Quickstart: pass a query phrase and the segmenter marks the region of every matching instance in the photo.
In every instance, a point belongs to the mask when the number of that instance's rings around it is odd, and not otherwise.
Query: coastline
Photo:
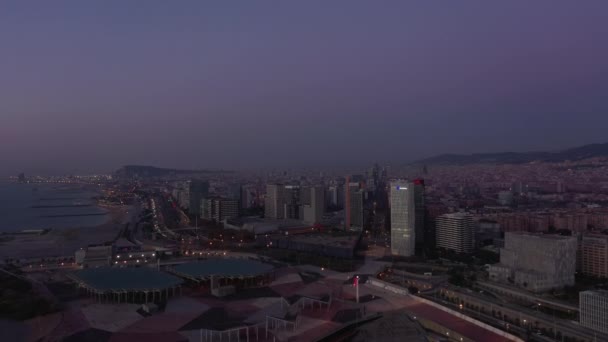
[[[113,220],[113,214],[110,206],[101,203],[100,198],[104,195],[100,185],[80,183],[72,184],[45,182],[20,183],[14,180],[4,180],[0,180],[0,187],[7,184],[12,186],[19,185],[28,186],[37,192],[40,187],[40,198],[33,200],[26,204],[30,210],[40,210],[40,213],[33,212],[26,215],[25,221],[18,221],[8,210],[9,220],[0,225],[0,237],[12,234],[29,234],[41,231],[48,231],[77,229],[96,229]],[[80,200],[82,201],[67,203],[63,201]],[[11,198],[11,187],[6,198]],[[73,193],[80,193],[81,196],[69,195]],[[18,207],[11,207],[9,204],[9,208],[14,208],[23,211]],[[50,192],[48,195],[41,192]]]
[[[40,232],[40,230],[23,230],[16,232],[6,232],[0,233],[0,253],[3,259],[8,258],[24,260],[29,259],[67,256],[73,257],[76,250],[83,248],[89,245],[100,244],[114,240],[122,228],[124,224],[129,221],[129,212],[134,206],[112,206],[104,205],[103,207],[107,212],[107,219],[104,223],[90,227],[74,227],[51,229]]]

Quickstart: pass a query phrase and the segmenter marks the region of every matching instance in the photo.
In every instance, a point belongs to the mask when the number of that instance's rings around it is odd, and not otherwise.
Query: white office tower
[[[472,215],[464,213],[451,213],[439,216],[436,220],[436,243],[437,247],[448,249],[460,253],[469,253],[473,252],[475,227]]]
[[[500,250],[500,263],[490,266],[489,273],[492,280],[515,285],[534,292],[539,292],[574,285],[575,279],[577,244],[577,238],[555,235],[544,235],[520,232],[505,232],[505,247]]]
[[[399,180],[390,182],[390,201],[391,235],[391,254],[401,256],[411,256],[415,255],[416,237],[415,202],[415,189],[413,183],[402,180]]]
[[[585,327],[604,333],[608,333],[608,291],[604,290],[596,290],[594,291],[584,291],[579,293],[580,324]]]

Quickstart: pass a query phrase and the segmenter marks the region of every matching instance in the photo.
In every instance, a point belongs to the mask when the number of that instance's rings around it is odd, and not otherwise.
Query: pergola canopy
[[[149,268],[115,268],[106,267],[102,268],[95,268],[79,270],[71,274],[74,279],[86,287],[99,292],[120,291],[135,291],[162,290],[172,288],[182,284],[182,280],[175,276]]]

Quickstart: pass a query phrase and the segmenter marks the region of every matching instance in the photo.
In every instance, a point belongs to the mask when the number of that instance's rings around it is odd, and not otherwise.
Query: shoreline
[[[7,225],[4,230],[0,224],[0,236],[31,234],[43,231],[47,233],[51,231],[60,231],[76,229],[96,229],[114,220],[112,206],[100,203],[99,197],[103,195],[103,190],[96,184],[77,183],[73,184],[57,183],[38,183],[34,182],[26,183],[21,183],[9,180],[8,182],[0,182],[0,184],[33,185],[39,184],[46,187],[52,187],[55,194],[60,195],[63,193],[82,192],[88,193],[91,196],[77,197],[90,202],[90,204],[41,205],[34,204],[29,207],[35,209],[70,208],[82,208],[87,207],[101,212],[95,212],[67,214],[47,214],[35,216],[50,221],[42,224],[28,224],[21,226],[17,223],[14,228]],[[76,221],[78,217],[93,219],[97,222],[66,223],[53,224],[54,219],[68,218],[75,218]],[[43,197],[39,200],[48,201],[74,199],[75,197],[61,197]],[[101,217],[95,220],[94,217]]]
[[[15,232],[0,232],[0,236],[6,240],[0,242],[0,254],[4,258],[10,258],[23,260],[50,257],[73,256],[75,251],[90,245],[100,244],[114,240],[119,232],[123,228],[123,224],[129,220],[129,212],[134,209],[132,205],[110,206],[102,206],[107,212],[106,214],[107,218],[104,223],[93,226],[55,228],[46,230],[26,229]]]

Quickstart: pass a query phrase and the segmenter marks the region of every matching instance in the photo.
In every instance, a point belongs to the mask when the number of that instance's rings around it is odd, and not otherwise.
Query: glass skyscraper
[[[390,183],[391,243],[391,254],[401,256],[412,256],[416,254],[416,244],[420,246],[423,242],[424,234],[424,180],[414,180],[413,182],[402,180],[397,180]]]

